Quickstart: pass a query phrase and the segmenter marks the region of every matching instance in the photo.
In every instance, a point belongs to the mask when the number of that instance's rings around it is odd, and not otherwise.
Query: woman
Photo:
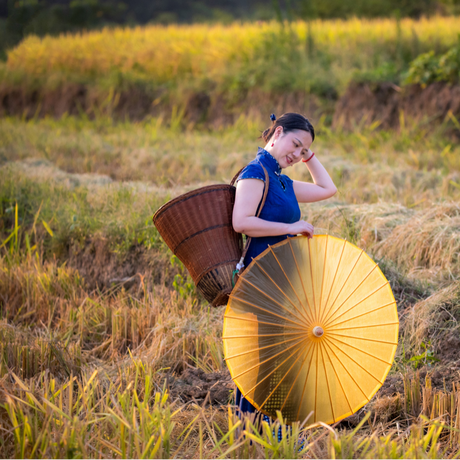
[[[310,223],[300,219],[301,215],[298,203],[314,202],[324,200],[334,195],[337,190],[331,178],[316,156],[310,149],[315,137],[314,129],[308,119],[297,113],[285,113],[278,119],[272,114],[272,126],[263,132],[262,137],[266,144],[264,148],[260,148],[255,159],[244,168],[237,180],[236,196],[233,214],[233,226],[236,231],[251,237],[250,245],[244,260],[244,266],[248,266],[252,259],[264,251],[269,245],[273,245],[291,236],[302,234],[312,238],[314,229]],[[301,162],[305,163],[315,183],[290,180],[288,176],[282,174],[282,170]],[[257,412],[254,406],[242,396],[238,387],[236,393],[236,402],[241,412]],[[265,173],[262,164],[269,175],[269,187],[265,203],[258,218],[256,214],[264,192]],[[263,418],[268,421],[268,416]]]

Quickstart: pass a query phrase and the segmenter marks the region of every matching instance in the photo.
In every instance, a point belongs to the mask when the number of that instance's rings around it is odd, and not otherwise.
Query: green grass
[[[34,247],[46,256],[53,253],[65,257],[69,244],[83,245],[88,238],[102,237],[110,241],[112,251],[126,253],[132,245],[143,245],[146,249],[157,248],[162,244],[150,218],[168,195],[158,197],[147,190],[139,190],[128,185],[119,187],[111,184],[88,187],[79,183],[75,185],[70,181],[61,182],[50,180],[51,176],[44,175],[34,182],[16,166],[5,166],[2,171],[5,178],[0,185],[1,191],[0,214],[2,234],[8,236],[3,241],[3,247],[11,252],[19,252],[17,245],[18,240],[22,242],[21,249]],[[37,172],[38,167],[37,163],[32,163],[29,170]],[[17,208],[17,223],[14,217]],[[15,239],[5,240],[12,235]],[[45,166],[44,172],[48,172]]]

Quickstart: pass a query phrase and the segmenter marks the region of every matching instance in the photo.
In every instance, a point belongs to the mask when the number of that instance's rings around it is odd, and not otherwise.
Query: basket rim
[[[190,235],[179,242],[174,248],[175,249],[171,249],[175,255],[177,255],[178,249],[181,245],[194,238],[201,234],[214,230],[221,228],[221,229],[225,228],[229,228],[233,226],[230,222],[229,224],[221,224],[205,228],[202,229]]]
[[[192,198],[197,195],[208,193],[216,190],[235,189],[236,187],[232,185],[228,184],[216,184],[198,188],[176,197],[167,202],[160,207],[154,214],[152,218],[154,224],[161,214],[167,210],[174,205]]]

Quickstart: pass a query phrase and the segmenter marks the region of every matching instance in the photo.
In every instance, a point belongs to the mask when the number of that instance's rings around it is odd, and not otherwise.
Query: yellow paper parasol
[[[290,238],[269,248],[253,260],[238,281],[232,293],[225,313],[223,335],[225,358],[233,379],[245,398],[263,413],[276,418],[276,411],[280,410],[287,423],[305,419],[313,412],[310,422],[334,423],[354,413],[370,400],[383,383],[390,369],[396,351],[399,325],[396,304],[390,285],[378,266],[364,251],[344,240],[326,235],[318,235],[310,239],[303,237]]]

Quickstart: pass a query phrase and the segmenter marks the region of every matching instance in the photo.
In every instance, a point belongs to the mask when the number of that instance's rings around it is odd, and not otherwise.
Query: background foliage
[[[415,59],[411,64],[404,83],[426,85],[437,81],[446,82],[453,84],[459,82],[460,78],[460,35],[459,33],[458,43],[444,54],[436,55],[433,50],[422,54]]]
[[[0,48],[4,49],[13,45],[29,34],[43,35],[92,29],[110,25],[124,25],[131,26],[153,22],[165,24],[178,23],[213,22],[228,23],[234,20],[309,19],[321,18],[380,17],[408,17],[417,18],[434,14],[458,14],[460,10],[460,0],[358,0],[354,2],[344,2],[340,0],[324,0],[320,2],[311,0],[273,0],[264,2],[260,0],[198,0],[129,0],[0,0],[0,39]]]

